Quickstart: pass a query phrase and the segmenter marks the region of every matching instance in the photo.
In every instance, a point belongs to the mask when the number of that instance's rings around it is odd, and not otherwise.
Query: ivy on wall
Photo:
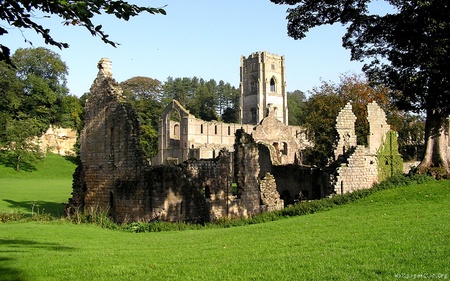
[[[383,143],[380,147],[377,152],[378,166],[378,177],[379,183],[393,176],[403,174],[403,160],[398,150],[397,132],[390,130],[386,135],[385,139]]]

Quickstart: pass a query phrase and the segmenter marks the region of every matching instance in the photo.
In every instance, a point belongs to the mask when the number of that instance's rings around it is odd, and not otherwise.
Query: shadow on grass
[[[20,165],[20,171],[28,172],[32,172],[37,170],[35,165],[31,163],[26,162],[22,162]],[[0,157],[0,164],[6,166],[4,167],[10,168],[15,170],[16,168],[16,163],[10,159],[6,157]]]
[[[32,248],[37,249],[42,249],[52,251],[70,251],[75,249],[72,247],[62,246],[56,243],[42,243],[31,240],[18,240],[14,239],[10,240],[6,239],[0,239],[0,254],[10,255],[13,253],[24,252]],[[15,280],[25,280],[24,272],[10,266],[15,264],[15,260],[9,257],[4,257],[0,256],[0,281]]]
[[[0,245],[4,249],[8,249],[9,247],[9,250],[4,251],[0,251],[0,253],[3,252],[22,252],[27,249],[31,248],[48,250],[55,251],[69,251],[74,249],[76,248],[65,246],[63,246],[56,243],[43,243],[31,240],[11,239],[0,239]]]
[[[15,281],[21,280],[25,280],[22,272],[16,269],[9,267],[5,266],[8,264],[14,264],[14,260],[10,258],[2,257],[0,257],[0,280],[2,281],[17,280]]]
[[[48,213],[55,217],[61,217],[64,213],[64,203],[51,202],[45,201],[16,201],[8,199],[2,199],[9,204],[8,208],[15,209],[19,209],[23,212],[28,214],[37,214]]]
[[[74,164],[77,165],[81,162],[80,161],[79,157],[75,156],[63,156],[65,160],[69,161]]]

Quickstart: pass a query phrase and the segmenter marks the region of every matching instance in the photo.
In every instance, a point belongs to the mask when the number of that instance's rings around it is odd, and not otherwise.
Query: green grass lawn
[[[52,214],[54,216],[59,216],[63,214],[63,202],[67,202],[72,193],[72,175],[75,169],[76,165],[73,158],[49,154],[44,160],[37,163],[34,171],[20,171],[18,172],[11,168],[0,164],[0,211],[5,212],[20,212],[25,214],[40,213],[44,212]]]
[[[103,229],[93,225],[76,225],[61,221],[0,224],[0,280],[391,280],[414,279],[441,280],[450,277],[450,181],[437,181],[423,184],[380,191],[356,202],[311,215],[290,218],[268,223],[223,229],[190,230],[177,232],[133,233]]]

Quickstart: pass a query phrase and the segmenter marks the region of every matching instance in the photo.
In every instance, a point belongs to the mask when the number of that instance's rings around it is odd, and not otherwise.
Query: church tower
[[[285,80],[285,63],[284,56],[280,56],[264,52],[253,53],[248,57],[242,56],[240,70],[240,120],[241,124],[258,124],[263,118],[267,116],[269,111],[273,110],[277,118],[286,125],[288,125],[288,119],[287,98]]]

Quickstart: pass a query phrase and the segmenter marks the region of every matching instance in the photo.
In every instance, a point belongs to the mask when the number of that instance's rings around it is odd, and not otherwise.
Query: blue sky
[[[33,31],[23,30],[11,29],[8,35],[1,36],[2,43],[10,47],[12,51],[18,48],[30,47],[23,38],[33,42],[34,47],[44,46],[58,53],[69,67],[68,84],[71,94],[79,96],[88,91],[97,73],[96,63],[103,57],[109,58],[113,64],[113,76],[119,82],[135,76],[146,76],[165,82],[168,76],[177,77],[199,77],[206,79],[224,80],[234,86],[239,87],[239,75],[240,59],[242,55],[247,56],[254,52],[263,51],[285,56],[287,91],[301,90],[306,92],[326,81],[339,82],[340,75],[348,73],[361,73],[362,63],[350,61],[350,53],[342,47],[341,38],[345,30],[342,26],[327,26],[316,28],[310,31],[305,39],[298,41],[287,36],[286,6],[275,5],[268,0],[194,0],[190,1],[176,0],[158,0],[154,1],[129,1],[137,4],[156,7],[166,6],[167,16],[143,14],[127,22],[118,20],[111,16],[99,16],[94,19],[94,24],[102,24],[110,39],[121,44],[117,48],[104,44],[98,37],[92,37],[88,31],[81,27],[63,27],[60,19],[56,18],[38,20],[46,27],[51,29],[51,33],[55,39],[69,43],[70,48],[61,50],[45,45],[42,39],[35,35]]]

